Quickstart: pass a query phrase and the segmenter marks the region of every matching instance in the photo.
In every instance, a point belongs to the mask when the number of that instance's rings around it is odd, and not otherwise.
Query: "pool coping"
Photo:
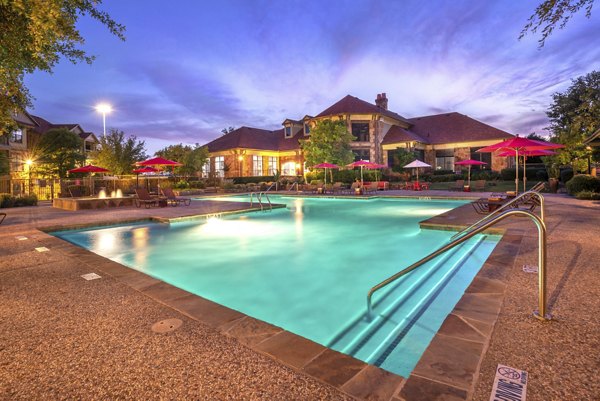
[[[516,257],[524,233],[518,229],[494,230],[504,234],[451,313],[447,317],[427,348],[412,373],[405,378],[333,350],[305,338],[183,290],[51,235],[47,232],[91,227],[116,225],[152,221],[163,222],[180,221],[181,218],[169,219],[149,217],[97,223],[39,228],[48,236],[47,246],[71,256],[76,256],[95,268],[154,300],[237,340],[254,351],[267,356],[301,373],[308,375],[357,399],[406,400],[429,400],[438,397],[452,397],[456,399],[468,399],[473,393],[481,364],[504,300],[507,277]],[[422,224],[427,228],[450,230],[465,226],[427,223],[426,219]],[[247,209],[221,213],[231,214],[261,211],[258,209]],[[208,217],[216,213],[193,215],[197,218]]]

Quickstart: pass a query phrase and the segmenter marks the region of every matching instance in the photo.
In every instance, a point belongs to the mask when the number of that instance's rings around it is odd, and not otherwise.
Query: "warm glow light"
[[[34,163],[33,162],[31,159],[27,159],[26,162],[27,165],[30,166]]]
[[[242,161],[243,160],[243,156],[238,156],[238,161]]]
[[[95,110],[103,114],[106,114],[112,112],[112,108],[110,104],[105,103],[101,103],[97,105],[96,104]]]

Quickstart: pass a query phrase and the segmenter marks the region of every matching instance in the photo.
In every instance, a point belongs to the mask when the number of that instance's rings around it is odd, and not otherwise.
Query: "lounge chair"
[[[136,194],[136,198],[134,200],[136,207],[140,208],[143,204],[147,208],[154,206],[159,206],[160,198],[152,198],[146,189],[139,188],[135,190]]]
[[[189,206],[191,203],[191,198],[179,197],[176,196],[171,188],[164,188],[166,189],[161,189],[161,191],[164,197],[166,197],[167,202],[171,204],[172,206],[176,206],[182,203],[186,206]]]
[[[448,190],[455,191],[463,191],[464,189],[464,180],[456,180],[455,183],[449,185]]]
[[[2,224],[2,223],[6,217],[7,215],[7,214],[2,212],[1,214],[0,212],[0,224]]]
[[[331,190],[332,190],[332,194],[341,193],[343,192],[343,186],[342,182],[335,182],[332,187]]]

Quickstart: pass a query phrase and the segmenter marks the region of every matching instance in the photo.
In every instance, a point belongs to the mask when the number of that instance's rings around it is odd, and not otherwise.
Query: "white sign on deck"
[[[89,273],[87,274],[81,275],[81,277],[88,281],[91,280],[97,279],[101,278],[101,276],[95,273]]]
[[[48,252],[49,250],[48,248],[44,247],[36,247],[35,250],[39,252]]]
[[[490,401],[526,401],[526,394],[528,374],[527,372],[499,364],[496,370],[496,374],[491,394]]]

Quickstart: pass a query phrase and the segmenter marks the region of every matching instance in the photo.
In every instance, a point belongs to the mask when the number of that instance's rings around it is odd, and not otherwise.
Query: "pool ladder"
[[[539,183],[530,190],[518,196],[504,205],[496,211],[486,216],[477,222],[458,233],[453,236],[450,242],[399,272],[386,279],[370,289],[367,295],[367,316],[370,321],[373,315],[372,306],[372,297],[374,293],[400,278],[406,274],[444,253],[503,220],[511,216],[519,215],[529,217],[536,225],[538,233],[538,310],[534,311],[534,316],[540,320],[551,320],[551,316],[546,311],[546,246],[547,242],[546,237],[546,226],[544,220],[544,198],[538,191],[544,187],[543,183]],[[540,205],[540,217],[530,211],[513,208],[505,211],[510,205],[515,206],[529,200],[534,197],[538,198]]]
[[[265,191],[261,191],[257,193],[255,192],[251,192],[250,195],[250,206],[252,207],[254,203],[254,199],[256,196],[256,201],[259,205],[262,212],[263,211],[265,210],[265,206],[263,203],[263,195],[266,200],[268,204],[269,208],[269,211],[272,211],[272,204],[269,198],[268,193],[273,187],[276,183],[274,181]]]

